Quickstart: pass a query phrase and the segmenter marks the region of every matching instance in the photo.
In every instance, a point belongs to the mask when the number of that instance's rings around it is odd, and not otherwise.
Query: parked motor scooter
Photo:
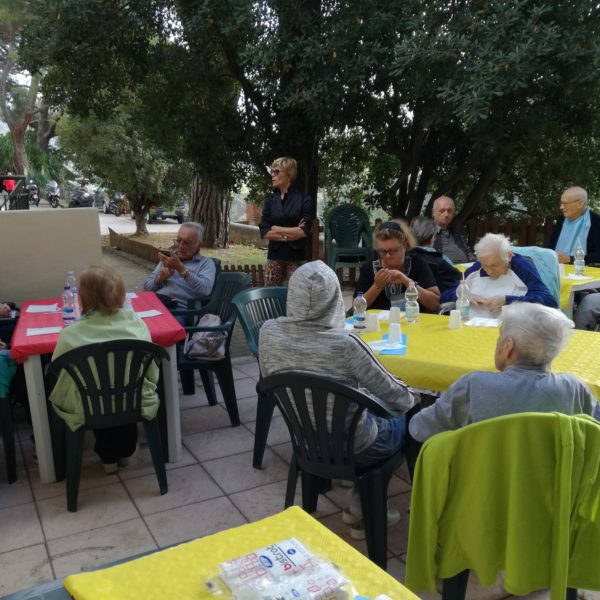
[[[60,198],[60,191],[57,181],[52,180],[47,183],[45,194],[45,200],[49,203],[51,207],[56,208],[59,206]]]
[[[30,205],[38,206],[40,201],[39,197],[38,188],[36,184],[32,181],[27,184],[26,188],[28,192],[28,200]]]

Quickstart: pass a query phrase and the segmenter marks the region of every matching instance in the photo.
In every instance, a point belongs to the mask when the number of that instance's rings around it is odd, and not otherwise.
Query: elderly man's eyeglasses
[[[579,199],[574,199],[576,200],[564,201],[560,200],[560,206],[564,206],[572,204],[577,202],[581,202],[583,200]]]
[[[180,245],[186,248],[190,248],[194,246],[195,242],[194,241],[180,238],[177,238],[173,239],[173,245],[176,246],[180,246]]]
[[[387,256],[393,256],[399,253],[402,249],[402,247],[396,247],[398,248],[394,248],[386,250],[378,250],[377,253],[378,254],[380,258],[384,258]]]

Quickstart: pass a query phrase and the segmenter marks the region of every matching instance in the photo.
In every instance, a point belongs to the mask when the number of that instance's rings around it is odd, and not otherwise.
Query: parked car
[[[94,207],[94,195],[90,194],[83,186],[81,186],[73,192],[69,204],[69,208],[78,207]]]
[[[164,220],[168,218],[175,219],[180,224],[186,221],[188,218],[189,204],[183,199],[181,199],[171,208],[160,206],[153,206],[151,207],[147,216],[147,222],[151,223],[159,219]],[[131,214],[131,218],[134,219],[135,215],[132,209]]]

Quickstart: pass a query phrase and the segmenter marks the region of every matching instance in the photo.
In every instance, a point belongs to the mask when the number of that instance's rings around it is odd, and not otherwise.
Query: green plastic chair
[[[600,552],[600,516],[597,511],[600,486],[600,424],[588,415],[567,415],[555,412],[510,414],[474,423],[459,429],[435,434],[424,443],[418,458],[412,490],[405,585],[415,593],[436,590],[438,580],[443,579],[443,600],[464,600],[470,569],[475,572],[481,585],[493,585],[501,571],[504,575],[503,584],[507,593],[520,596],[542,588],[551,588],[551,598],[577,599],[577,588],[600,590],[600,574],[596,557]]]
[[[264,322],[271,319],[286,315],[287,287],[273,286],[246,290],[237,294],[233,300],[239,319],[244,331],[249,349],[258,360],[259,350],[259,335],[260,329]],[[262,468],[262,463],[275,404],[265,396],[259,393],[257,399],[257,411],[253,463],[253,467],[258,469]]]
[[[167,351],[163,348],[150,342],[135,340],[114,340],[76,348],[60,356],[49,365],[47,376],[56,377],[64,369],[74,382],[82,399],[85,425],[73,432],[69,427],[63,427],[65,438],[67,506],[69,512],[76,512],[80,479],[85,429],[116,427],[142,421],[158,481],[161,495],[168,491],[164,456],[157,419],[147,420],[142,417],[142,392],[145,376],[153,361],[159,364],[162,359],[170,360]]]
[[[354,437],[357,425],[365,409],[382,418],[390,418],[396,416],[379,400],[328,377],[291,371],[277,373],[261,380],[257,386],[257,390],[268,397],[280,409],[290,433],[293,450],[293,455],[290,463],[285,502],[286,509],[294,503],[298,473],[302,477],[302,507],[308,512],[316,511],[319,492],[330,479],[339,479],[354,482],[359,491],[364,521],[368,555],[373,562],[385,570],[387,566],[387,491],[392,475],[404,458],[402,449],[370,467],[360,468],[354,464]],[[331,406],[330,417],[326,409]]]
[[[17,479],[16,456],[16,451],[12,413],[9,395],[9,384],[16,370],[16,363],[7,356],[0,356],[0,432],[2,436],[4,449],[8,483],[13,483]]]
[[[352,204],[342,204],[332,209],[327,216],[325,226],[325,239],[327,254],[327,265],[334,270],[345,267],[356,268],[371,259],[373,246],[372,233],[367,212]]]
[[[240,424],[230,356],[230,346],[236,315],[232,301],[236,294],[251,285],[252,280],[249,274],[241,272],[221,272],[218,277],[212,294],[208,303],[200,309],[191,311],[184,310],[173,311],[173,316],[193,316],[195,323],[202,316],[206,314],[218,315],[221,319],[221,325],[216,327],[205,327],[189,326],[185,327],[188,338],[198,331],[223,331],[227,333],[225,345],[225,354],[222,359],[206,358],[189,358],[184,355],[182,347],[178,346],[178,366],[184,395],[193,394],[195,390],[194,379],[194,370],[199,370],[206,394],[210,405],[216,405],[217,401],[212,372],[216,374],[230,419],[232,427]]]

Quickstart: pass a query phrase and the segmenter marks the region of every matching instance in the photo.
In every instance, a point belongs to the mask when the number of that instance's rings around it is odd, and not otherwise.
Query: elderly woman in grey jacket
[[[259,358],[262,375],[266,376],[283,371],[300,370],[311,373],[329,376],[374,395],[393,410],[404,413],[412,407],[415,401],[412,391],[405,383],[388,372],[381,364],[370,348],[358,336],[344,330],[345,314],[341,290],[336,274],[321,261],[314,261],[299,267],[290,278],[287,302],[287,316],[268,321],[261,327],[259,344],[260,352]],[[404,414],[392,419],[380,419],[365,410],[356,431],[355,442],[355,456],[358,464],[368,466],[395,452],[403,443],[406,430]],[[354,526],[350,534],[360,540],[364,535],[358,498],[354,493],[349,507],[344,513],[344,521]],[[388,524],[396,523],[400,516],[388,510]]]

